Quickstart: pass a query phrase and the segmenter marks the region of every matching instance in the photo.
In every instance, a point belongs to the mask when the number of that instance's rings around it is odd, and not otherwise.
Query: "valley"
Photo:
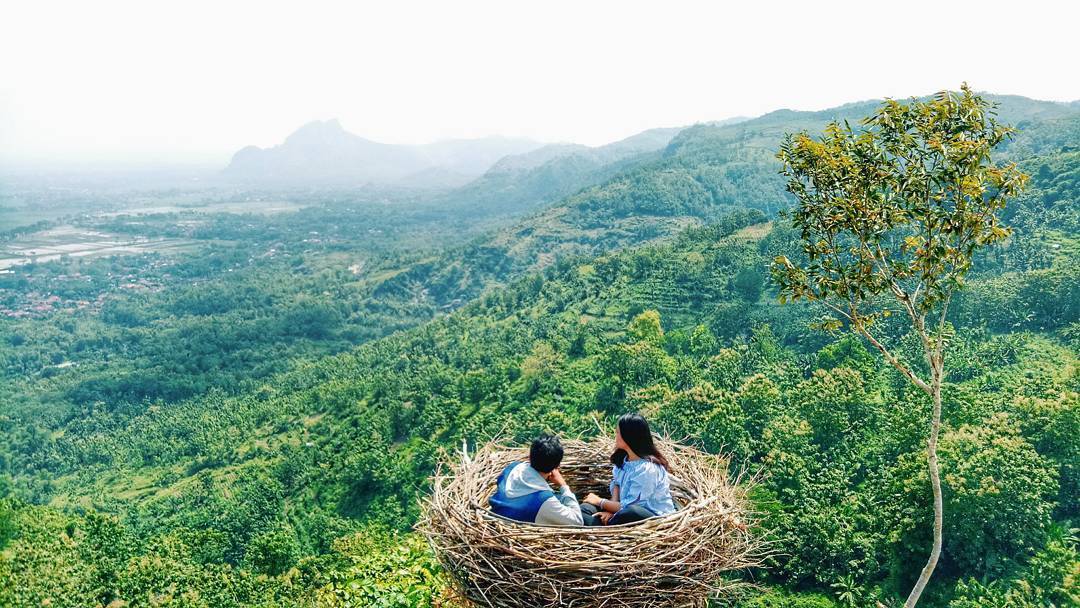
[[[453,183],[343,185],[249,184],[129,193],[131,205],[115,208],[103,192],[66,203],[64,214],[0,229],[0,604],[19,606],[458,606],[428,548],[412,530],[429,477],[448,450],[493,439],[523,443],[542,431],[585,437],[626,411],[643,411],[663,433],[716,453],[762,477],[751,495],[775,554],[761,571],[731,574],[761,585],[753,594],[730,601],[740,608],[827,608],[895,601],[911,584],[925,555],[929,491],[921,463],[928,401],[860,339],[818,328],[827,311],[818,303],[782,306],[768,264],[801,251],[800,232],[781,211],[792,206],[776,153],[785,132],[820,132],[830,120],[860,120],[880,103],[859,102],[820,112],[775,111],[757,118],[652,131],[600,148],[528,145]],[[1001,212],[1011,236],[981,251],[952,307],[941,459],[948,491],[947,552],[924,603],[942,607],[1066,605],[1076,596],[1077,522],[1080,515],[1080,265],[1080,106],[989,95],[1018,133],[999,153],[1031,175],[1030,186]],[[882,321],[881,332],[911,365],[920,366],[913,335],[896,316]],[[288,140],[277,153],[246,153],[251,174],[287,155]],[[28,188],[20,196],[44,206],[57,195]],[[367,148],[329,124],[331,140]],[[305,126],[305,146],[320,140]]]

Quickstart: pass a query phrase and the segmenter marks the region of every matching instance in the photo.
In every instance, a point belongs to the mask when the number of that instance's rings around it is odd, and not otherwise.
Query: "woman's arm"
[[[619,500],[620,490],[618,485],[612,486],[612,498],[606,499],[600,497],[594,493],[589,493],[583,501],[587,503],[597,507],[601,510],[611,513],[615,513],[620,510],[621,504]]]
[[[601,504],[597,505],[603,510],[611,513],[615,513],[619,511],[621,507],[621,504],[619,500],[620,494],[620,487],[616,484],[613,488],[611,499],[602,499]]]
[[[620,495],[621,487],[621,479],[620,474],[623,470],[617,466],[613,466],[612,473],[612,480],[609,486],[611,496],[610,500],[599,497],[596,493],[589,493],[583,501],[596,507],[600,510],[601,515],[608,514],[613,514],[617,512],[621,509]]]

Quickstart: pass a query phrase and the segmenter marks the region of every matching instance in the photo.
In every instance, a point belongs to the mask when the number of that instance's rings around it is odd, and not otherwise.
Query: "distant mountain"
[[[345,131],[337,119],[308,123],[293,133],[280,145],[265,149],[254,146],[245,147],[236,153],[223,173],[224,178],[237,181],[306,185],[353,185],[405,183],[418,186],[450,186],[461,185],[482,174],[503,157],[529,152],[540,147],[541,143],[521,138],[489,137],[478,139],[447,140],[423,145],[394,145],[372,141]]]
[[[654,128],[612,143],[595,147],[591,147],[579,144],[550,144],[529,152],[504,158],[490,168],[487,175],[492,176],[535,169],[556,160],[573,156],[577,156],[597,166],[615,162],[634,155],[663,149],[683,127],[673,128]]]
[[[532,210],[605,180],[637,163],[646,162],[660,153],[682,129],[682,127],[651,129],[609,144],[594,147],[569,143],[551,144],[520,154],[506,156],[493,165],[484,175],[466,185],[447,193],[444,198],[447,205],[464,205],[475,211],[494,210],[504,213],[520,213]]]
[[[595,147],[569,143],[550,144],[525,153],[508,156],[498,161],[480,178],[448,194],[448,202],[464,202],[476,209],[495,206],[502,210],[527,211],[604,181],[621,172],[629,170],[635,165],[653,160],[661,155],[669,145],[687,127],[671,127],[650,129],[615,142]],[[749,120],[743,116],[705,123],[710,126],[732,125]]]

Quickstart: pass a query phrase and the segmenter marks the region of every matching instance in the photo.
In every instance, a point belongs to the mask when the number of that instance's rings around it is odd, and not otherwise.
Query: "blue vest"
[[[512,498],[506,496],[506,481],[512,469],[518,465],[530,466],[524,463],[517,462],[507,465],[498,478],[496,492],[489,500],[492,512],[498,515],[511,519],[524,522],[535,523],[537,514],[544,502],[553,497],[554,493],[550,490],[543,490]]]

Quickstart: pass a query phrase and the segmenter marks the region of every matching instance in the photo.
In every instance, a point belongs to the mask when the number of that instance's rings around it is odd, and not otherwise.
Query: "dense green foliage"
[[[215,216],[209,238],[231,242],[200,256],[161,259],[158,270],[142,257],[57,262],[5,274],[3,298],[23,298],[33,285],[68,286],[72,266],[99,277],[86,282],[102,306],[0,321],[6,382],[0,400],[0,581],[0,605],[104,606],[121,600],[131,606],[449,606],[441,575],[424,543],[410,532],[428,476],[443,450],[492,438],[523,442],[542,429],[583,436],[627,410],[643,410],[661,430],[712,450],[732,452],[734,465],[764,474],[753,495],[776,551],[767,568],[751,574],[765,589],[737,603],[745,608],[862,606],[893,601],[908,589],[926,555],[930,491],[925,469],[926,399],[857,339],[814,330],[824,310],[811,306],[779,306],[765,272],[767,261],[794,248],[799,236],[791,224],[770,221],[784,186],[771,155],[780,133],[866,110],[857,106],[821,115],[778,113],[736,125],[695,127],[682,132],[663,152],[620,167],[615,175],[509,226],[494,218],[490,235],[466,234],[434,252],[440,221],[411,220],[386,240],[355,238],[371,212],[338,203],[276,218]],[[1080,160],[1064,138],[1017,154],[1033,177],[1030,191],[1015,205],[1015,234],[977,259],[966,291],[954,304],[941,446],[947,537],[941,568],[924,601],[940,607],[1070,605],[1079,599],[1075,523],[1080,515],[1080,360],[1080,282],[1075,261],[1077,196],[1073,174]],[[920,348],[903,324],[884,320],[881,329],[914,362]],[[154,291],[126,291],[111,269],[159,281]],[[1038,104],[1024,115],[1034,132],[1063,114]],[[187,230],[160,216],[147,221],[158,230]],[[283,254],[251,260],[272,246]],[[336,238],[311,243],[313,230]]]
[[[289,559],[287,572],[278,572],[253,558],[240,568],[222,562],[213,554],[223,537],[218,531],[179,530],[136,540],[128,529],[112,517],[95,514],[80,517],[66,516],[54,510],[4,501],[0,506],[12,515],[20,534],[7,546],[0,577],[0,604],[7,606],[175,606],[182,607],[229,606],[310,606],[333,607],[362,606],[402,607],[427,605],[444,596],[445,585],[426,547],[415,537],[405,537],[375,528],[340,538],[318,558]],[[278,543],[255,540],[252,550],[262,557],[276,553],[278,563],[283,553],[269,546]]]

